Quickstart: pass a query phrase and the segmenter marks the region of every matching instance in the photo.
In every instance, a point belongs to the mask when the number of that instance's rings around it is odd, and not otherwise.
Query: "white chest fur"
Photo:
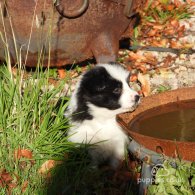
[[[97,159],[96,157],[100,155],[102,156],[102,159],[106,159],[106,158],[110,157],[114,159],[123,159],[124,157],[125,146],[128,142],[128,138],[126,134],[122,131],[121,127],[116,123],[115,117],[113,117],[105,120],[101,119],[97,120],[98,119],[86,120],[81,123],[76,123],[75,126],[70,129],[69,133],[70,137],[69,140],[73,142],[95,144],[97,147],[95,151],[94,149],[92,153],[91,151],[92,158]]]

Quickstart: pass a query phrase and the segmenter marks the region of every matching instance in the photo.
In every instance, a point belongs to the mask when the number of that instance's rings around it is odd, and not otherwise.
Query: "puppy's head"
[[[98,64],[95,68],[91,69],[82,76],[80,81],[76,87],[75,94],[74,92],[71,101],[70,108],[75,115],[73,115],[73,120],[79,120],[81,121],[86,119],[90,120],[94,117],[98,117],[97,115],[105,116],[109,114],[109,115],[115,115],[119,113],[129,111],[133,111],[137,105],[139,101],[139,97],[138,93],[130,88],[129,83],[129,79],[130,75],[128,71],[124,69],[121,65],[117,64]]]

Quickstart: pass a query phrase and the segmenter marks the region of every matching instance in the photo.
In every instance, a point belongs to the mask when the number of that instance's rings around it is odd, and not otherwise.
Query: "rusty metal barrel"
[[[195,99],[195,87],[190,87],[188,88],[182,88],[175,90],[169,91],[162,93],[150,96],[144,98],[140,106],[132,113],[124,113],[119,115],[118,117],[118,121],[124,129],[136,142],[140,144],[140,147],[149,149],[149,150],[160,153],[159,152],[159,151],[165,155],[169,157],[172,157],[177,156],[182,159],[185,160],[195,162],[195,142],[191,141],[183,141],[167,139],[163,139],[159,137],[155,137],[147,135],[142,134],[137,131],[133,130],[130,124],[139,114],[144,113],[148,116],[148,111],[151,109],[160,109],[159,106],[163,106],[168,105],[175,103],[177,103],[177,105],[182,104],[182,102],[186,102],[186,106],[188,101],[194,101]],[[158,131],[158,126],[156,126],[156,131]],[[140,151],[140,148],[136,149]],[[189,108],[189,105],[188,107],[185,108]],[[151,158],[151,156],[148,157]]]
[[[12,63],[18,63],[19,57],[26,66],[35,67],[39,62],[45,66],[61,67],[63,65],[81,61],[88,59],[94,56],[97,62],[102,62],[115,61],[118,53],[120,39],[131,24],[132,18],[131,16],[134,14],[137,7],[142,5],[143,0],[69,0],[16,0],[0,0],[1,17],[0,18],[0,30],[1,34],[0,43],[0,59],[4,59],[6,50],[9,50]]]

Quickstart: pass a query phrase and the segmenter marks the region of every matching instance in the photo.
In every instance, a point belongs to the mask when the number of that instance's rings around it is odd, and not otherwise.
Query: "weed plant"
[[[5,170],[13,180],[9,182],[16,184],[12,191],[15,194],[20,194],[24,181],[28,181],[28,186],[26,190],[26,194],[35,194],[42,184],[42,180],[38,172],[38,170],[43,162],[49,159],[62,160],[64,159],[64,154],[70,151],[73,145],[67,141],[66,132],[69,126],[68,121],[64,116],[64,114],[67,104],[67,97],[62,98],[61,104],[56,108],[56,104],[58,100],[57,95],[60,95],[64,87],[64,81],[56,88],[50,89],[48,82],[47,73],[43,73],[42,71],[38,71],[30,78],[23,80],[19,71],[13,78],[7,68],[8,67],[2,66],[0,68],[0,146],[0,170]],[[32,159],[22,158],[17,157],[16,152],[23,149],[28,149],[32,154]],[[1,179],[3,188],[0,188],[0,194],[4,194],[5,190],[10,190],[10,186],[3,186],[7,183]]]

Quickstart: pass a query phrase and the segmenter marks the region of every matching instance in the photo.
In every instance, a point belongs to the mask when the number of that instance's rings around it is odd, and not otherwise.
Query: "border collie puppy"
[[[95,165],[99,165],[106,162],[110,164],[112,167],[116,168],[121,160],[124,159],[125,151],[125,146],[129,142],[128,137],[123,131],[116,121],[116,115],[120,113],[134,110],[139,102],[140,97],[137,92],[131,89],[129,85],[129,79],[130,75],[128,71],[118,64],[113,63],[109,64],[98,64],[92,69],[83,74],[78,82],[70,100],[70,103],[66,115],[68,114],[71,118],[72,126],[68,133],[70,142],[92,144],[89,148],[89,152]]]

